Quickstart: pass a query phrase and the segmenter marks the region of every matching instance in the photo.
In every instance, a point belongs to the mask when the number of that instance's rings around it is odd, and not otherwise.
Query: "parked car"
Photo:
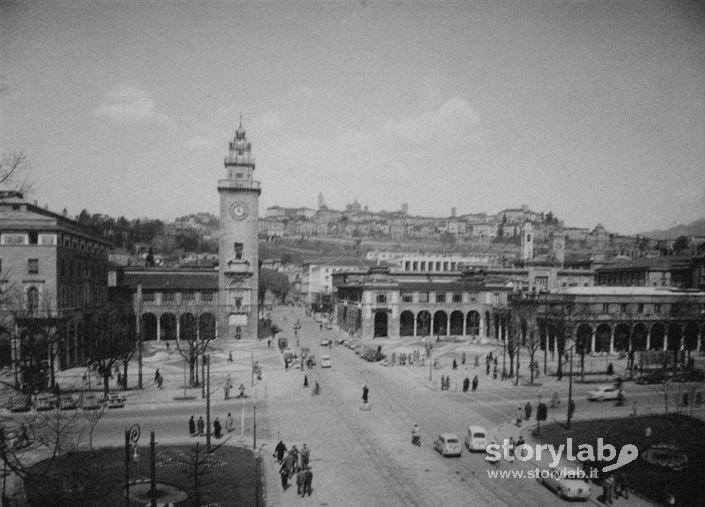
[[[19,394],[9,400],[8,407],[11,412],[26,412],[31,410],[32,406],[27,395]]]
[[[84,410],[95,409],[99,409],[102,405],[97,395],[93,394],[84,394],[81,398],[81,406]]]
[[[440,433],[433,443],[434,448],[443,456],[461,456],[462,450],[459,438],[455,434],[447,433]]]
[[[60,396],[59,402],[59,406],[60,410],[66,410],[77,409],[79,404],[77,399],[73,395],[65,394]]]
[[[321,358],[320,363],[320,367],[323,368],[330,368],[332,365],[330,356],[326,355],[322,355]]]
[[[592,390],[588,392],[588,399],[594,401],[617,400],[620,392],[619,388],[613,385],[606,385],[602,386],[599,386]],[[623,396],[625,391],[621,391]]]
[[[320,346],[330,346],[331,344],[331,340],[328,338],[322,338],[320,341]]]
[[[552,491],[562,499],[588,499],[590,496],[590,486],[586,481],[572,477],[560,477],[551,473],[543,474],[537,478],[538,482],[542,484]],[[551,469],[547,472],[553,472]]]
[[[125,398],[121,395],[119,393],[111,392],[104,398],[103,402],[106,404],[107,408],[124,408]]]
[[[467,432],[465,438],[465,445],[469,451],[480,451],[485,452],[487,447],[487,433],[484,427],[472,425],[467,427]]]
[[[687,370],[679,371],[673,376],[673,382],[701,382],[705,380],[705,371],[698,369],[691,369]]]
[[[278,348],[283,351],[285,349],[288,347],[288,341],[286,337],[279,337],[278,340]]]
[[[56,396],[46,393],[41,393],[36,395],[34,402],[34,409],[38,411],[46,411],[51,410],[58,406],[58,402]]]
[[[657,371],[643,375],[638,379],[636,383],[641,385],[648,384],[662,384],[666,379],[666,375],[661,371]]]

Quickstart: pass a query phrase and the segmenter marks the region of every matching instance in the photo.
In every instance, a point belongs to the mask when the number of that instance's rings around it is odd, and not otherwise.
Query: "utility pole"
[[[141,281],[137,284],[138,313],[137,317],[138,349],[138,388],[143,390],[143,360],[142,356],[143,340],[143,310],[142,306],[143,302],[142,297],[142,286]],[[125,388],[127,388],[127,382],[125,379]]]
[[[207,370],[206,377],[203,383],[204,386],[206,386],[206,448],[207,453],[211,452],[210,415],[210,366],[209,355],[204,355],[204,360],[207,366]]]
[[[156,478],[156,464],[155,441],[155,433],[153,430],[150,434],[150,507],[157,507],[157,501]]]
[[[253,405],[253,450],[256,450],[256,402],[254,402]]]
[[[566,426],[569,431],[571,422],[572,412],[571,408],[572,404],[572,384],[573,362],[573,347],[571,347],[570,350],[569,383],[569,387],[567,413],[567,424]]]

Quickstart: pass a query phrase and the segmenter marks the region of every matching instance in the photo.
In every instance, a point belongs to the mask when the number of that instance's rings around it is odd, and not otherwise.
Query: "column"
[[[596,340],[596,327],[592,327],[591,332],[591,348],[590,352],[593,353],[595,352]]]
[[[649,327],[647,327],[646,340],[646,350],[650,350],[650,336],[651,328]]]
[[[463,319],[462,332],[463,336],[467,336],[467,316],[464,312],[463,315]]]
[[[662,350],[665,351],[667,350],[668,340],[668,328],[665,324],[664,326],[664,330],[663,345]]]
[[[157,315],[155,315],[156,317],[156,340],[157,342],[161,341],[161,314]]]
[[[614,354],[614,347],[615,333],[616,325],[611,326],[610,340],[609,353],[610,355]]]

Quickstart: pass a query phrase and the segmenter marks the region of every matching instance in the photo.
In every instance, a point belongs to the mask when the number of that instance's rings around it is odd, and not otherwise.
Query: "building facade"
[[[0,364],[14,365],[16,376],[19,363],[25,359],[28,343],[41,335],[46,343],[45,365],[52,370],[83,364],[91,344],[86,330],[92,314],[107,304],[108,286],[108,244],[90,234],[75,221],[25,201],[21,193],[3,190],[0,194],[0,285],[1,289],[0,310]],[[60,340],[57,328],[62,328]],[[30,337],[30,328],[35,330]]]

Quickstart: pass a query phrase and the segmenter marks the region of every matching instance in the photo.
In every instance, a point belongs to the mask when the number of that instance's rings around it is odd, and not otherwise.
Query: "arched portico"
[[[463,330],[464,316],[461,311],[456,310],[451,313],[450,318],[450,335],[457,336],[463,335]]]
[[[448,318],[446,312],[438,310],[434,313],[433,320],[433,334],[437,336],[446,336],[448,329]]]
[[[415,320],[413,312],[406,310],[400,314],[400,336],[414,336],[414,322]]]
[[[416,321],[417,325],[416,330],[417,328],[416,336],[429,336],[431,332],[431,316],[429,312],[425,310],[421,310],[417,315]]]
[[[386,311],[376,311],[374,321],[374,338],[381,337],[388,337],[388,315]]]

